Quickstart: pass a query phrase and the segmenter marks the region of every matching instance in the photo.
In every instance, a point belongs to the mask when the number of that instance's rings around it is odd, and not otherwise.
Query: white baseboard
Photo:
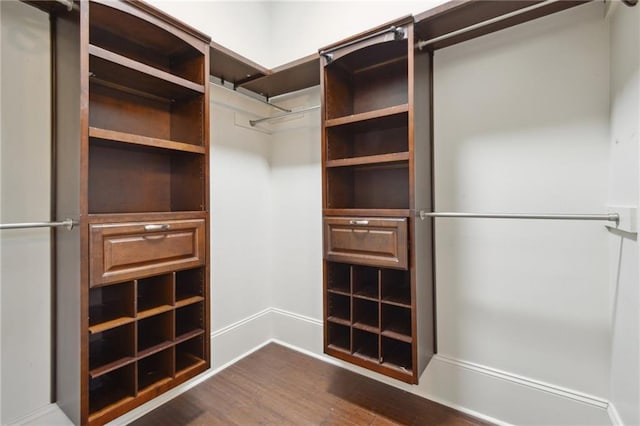
[[[36,410],[22,417],[14,419],[6,424],[10,426],[45,425],[52,426],[70,426],[74,424],[66,416],[58,406],[57,404],[51,403]]]
[[[321,347],[323,322],[280,309],[272,309],[274,325],[274,341],[319,359],[348,369],[442,404],[494,424],[544,425],[581,426],[589,425],[600,426],[615,424],[607,413],[609,403],[604,399],[542,381],[442,355],[435,355],[430,364],[421,377],[419,385],[408,385],[367,370],[324,355]]]
[[[211,336],[213,368],[185,383],[167,392],[113,421],[109,425],[122,425],[131,422],[211,377],[255,351],[272,342],[277,343],[315,358],[356,372],[494,424],[503,425],[512,424],[538,426],[544,425],[581,426],[623,426],[615,407],[606,400],[559,386],[473,363],[436,354],[421,377],[419,385],[409,385],[325,355],[322,351],[322,321],[277,308],[269,308],[213,332]],[[13,425],[54,424],[46,420],[64,416],[55,403],[11,423]],[[63,422],[55,425],[69,425]]]
[[[624,426],[624,424],[618,412],[613,403],[609,402],[607,409],[607,412],[613,426]]]

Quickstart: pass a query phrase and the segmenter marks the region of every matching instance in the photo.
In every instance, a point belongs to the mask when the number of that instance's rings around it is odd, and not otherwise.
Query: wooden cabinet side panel
[[[422,373],[436,350],[436,340],[433,245],[433,219],[421,220],[413,215],[411,226],[413,232],[411,256],[411,262],[415,269],[415,288],[414,307],[416,319],[417,355],[417,371],[418,375]],[[422,209],[431,211],[433,204],[432,176],[433,168],[432,160],[433,120],[432,95],[432,52],[416,52],[414,58],[414,157],[415,213]]]
[[[84,360],[87,349],[87,342],[83,337],[81,320],[83,308],[82,287],[82,251],[81,240],[86,231],[81,219],[82,181],[81,150],[82,143],[81,136],[82,119],[86,120],[86,110],[81,112],[82,97],[81,78],[81,34],[79,11],[57,15],[52,21],[53,52],[52,57],[54,111],[53,129],[56,218],[60,220],[65,218],[80,219],[80,226],[71,231],[58,228],[55,233],[55,313],[55,397],[58,405],[74,423],[80,424],[86,409],[86,397],[87,385],[82,372],[87,366]],[[84,12],[84,7],[81,3],[80,13]]]

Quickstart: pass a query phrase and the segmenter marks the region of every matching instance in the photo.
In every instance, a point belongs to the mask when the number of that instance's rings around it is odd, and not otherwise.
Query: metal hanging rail
[[[417,48],[421,50],[424,47],[470,31],[495,23],[502,21],[506,19],[520,15],[527,12],[532,11],[537,9],[563,0],[546,0],[518,10],[493,18],[475,24],[428,40],[423,41],[421,40],[416,43]],[[630,7],[636,6],[639,0],[622,0],[622,3]]]
[[[467,27],[459,29],[425,41],[419,41],[415,44],[420,51],[424,47],[443,40],[489,25],[525,13],[561,0],[548,0],[540,3],[537,3],[531,6],[520,9],[494,18],[489,19]]]
[[[0,224],[0,230],[7,229],[19,229],[32,228],[55,227],[65,227],[69,230],[71,230],[78,225],[78,222],[71,219],[67,219],[57,222],[40,222],[22,223],[18,223]]]
[[[289,112],[268,117],[266,117],[254,120],[250,120],[249,122],[252,127],[261,122],[278,119],[284,117],[291,115],[305,112],[321,108],[320,105],[316,105],[298,110],[293,110]]]
[[[431,217],[452,218],[479,218],[502,219],[523,219],[546,220],[571,220],[594,221],[605,221],[618,223],[620,220],[620,213],[594,214],[546,214],[524,213],[474,213],[452,212],[429,212],[422,210],[418,213],[421,220]]]
[[[269,106],[285,112],[291,112],[291,110],[272,103],[268,99],[266,100],[260,98],[259,95],[253,96],[249,94],[240,91],[235,88],[230,88],[226,86],[224,81],[216,77],[210,77],[209,82],[219,87],[234,93],[240,94],[241,95],[252,100],[257,101]],[[220,80],[220,83],[214,80],[214,78]]]
[[[74,1],[72,0],[55,0],[59,3],[67,7],[68,11],[72,11],[74,8],[75,6],[76,8],[78,7],[74,5]]]
[[[392,26],[370,34],[363,37],[346,42],[323,50],[319,51],[319,54],[328,58],[331,59],[331,53],[335,51],[361,42],[387,33],[393,33],[396,40],[402,39],[406,37],[406,33],[404,29],[400,26],[396,26],[392,25]]]

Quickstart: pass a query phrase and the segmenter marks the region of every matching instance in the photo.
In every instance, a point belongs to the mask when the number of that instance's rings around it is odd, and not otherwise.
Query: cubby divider
[[[174,347],[169,347],[169,348],[146,357],[139,360],[137,367],[138,390],[141,392],[159,382],[166,381],[174,376]]]
[[[351,267],[353,296],[375,300],[379,300],[379,269],[377,268],[367,266],[353,265]]]
[[[135,384],[136,376],[135,372],[136,368],[135,363],[133,363],[95,378],[89,378],[89,415],[97,413],[112,406],[123,403],[134,398],[136,394]]]
[[[137,308],[137,318],[145,318],[160,313],[168,311],[173,309],[174,301],[174,273],[165,274],[137,280],[137,296],[136,300]]]
[[[93,334],[134,321],[135,317],[134,294],[134,284],[132,280],[127,282],[99,287],[95,287],[89,290],[89,332]]]
[[[150,317],[143,319],[137,321],[137,332],[138,336],[137,343],[137,357],[143,357],[164,349],[172,345],[174,338],[174,311],[166,312]]]

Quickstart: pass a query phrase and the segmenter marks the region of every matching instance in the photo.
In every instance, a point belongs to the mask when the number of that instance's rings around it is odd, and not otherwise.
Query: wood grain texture
[[[189,425],[406,425],[472,426],[488,424],[444,406],[296,352],[276,344],[270,344],[132,423],[136,426]]]

